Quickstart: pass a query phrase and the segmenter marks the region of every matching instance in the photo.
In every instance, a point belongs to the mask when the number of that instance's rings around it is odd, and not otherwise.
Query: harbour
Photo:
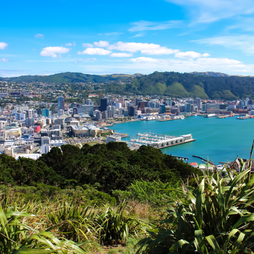
[[[137,135],[137,133],[144,133],[148,132],[172,136],[180,136],[185,133],[191,133],[193,137],[197,141],[187,143],[184,145],[179,145],[168,147],[161,149],[162,152],[174,156],[189,158],[189,162],[195,162],[202,163],[202,160],[191,156],[194,154],[198,155],[203,158],[207,158],[217,164],[222,161],[227,162],[234,161],[237,155],[241,158],[245,158],[249,156],[250,148],[251,150],[250,144],[254,137],[253,128],[254,130],[254,123],[253,119],[247,119],[244,121],[236,121],[236,116],[220,119],[215,117],[205,118],[201,116],[190,116],[181,121],[166,121],[160,122],[156,120],[148,121],[137,121],[113,125],[115,126],[109,127],[119,133],[127,133],[129,137],[121,139],[129,142],[131,138]]]

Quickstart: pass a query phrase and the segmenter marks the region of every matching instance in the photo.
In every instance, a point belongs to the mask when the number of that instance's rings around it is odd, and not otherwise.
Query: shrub
[[[254,190],[254,178],[249,179],[250,170],[245,170],[235,177],[233,177],[229,174],[228,178],[221,178],[218,173],[210,176],[204,175],[198,182],[198,186],[196,189],[192,187],[184,185],[183,188],[185,194],[184,198],[175,200],[169,204],[168,215],[166,220],[161,221],[161,226],[155,230],[149,232],[150,236],[144,239],[139,242],[140,247],[139,252],[148,253],[192,253],[196,252],[204,254],[213,253],[253,253],[254,249],[254,236],[253,232],[254,226],[254,215],[253,210],[254,200],[253,196]]]

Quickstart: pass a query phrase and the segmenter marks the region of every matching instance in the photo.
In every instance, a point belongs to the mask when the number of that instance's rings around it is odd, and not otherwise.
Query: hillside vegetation
[[[15,159],[6,155],[0,155],[0,253],[10,254],[51,253],[63,254],[94,253],[103,254],[107,253],[146,254],[186,253],[187,254],[198,253],[202,254],[253,253],[254,249],[254,221],[253,204],[254,180],[248,167],[248,163],[244,164],[240,174],[227,169],[227,177],[222,177],[220,172],[202,172],[153,148],[143,146],[137,151],[130,151],[125,143],[110,143],[106,145],[84,146],[80,149],[74,146],[67,145],[52,150],[37,161],[29,159]]]
[[[156,72],[149,75],[145,75],[141,77],[135,78],[131,84],[126,85],[125,91],[141,94],[153,94],[164,95],[174,97],[200,97],[204,99],[208,98],[213,99],[221,99],[230,100],[249,97],[254,99],[254,78],[250,77],[241,77],[237,76],[223,77],[216,77],[192,74],[186,73],[182,74],[174,72]],[[159,89],[160,84],[164,84],[163,89]]]
[[[132,75],[117,74],[109,75],[91,75],[79,73],[72,73],[68,72],[47,76],[24,76],[6,79],[7,78],[0,78],[0,80],[4,80],[14,82],[52,82],[60,84],[61,83],[77,83],[81,82],[86,83],[105,83],[105,92],[110,93],[115,93],[119,94],[126,93],[131,93],[145,95],[161,95],[173,97],[199,97],[203,99],[222,99],[227,100],[244,99],[247,97],[254,98],[254,78],[250,77],[230,76],[222,74],[210,73],[183,73],[183,74],[175,72],[157,72],[147,75],[142,75],[138,74]]]

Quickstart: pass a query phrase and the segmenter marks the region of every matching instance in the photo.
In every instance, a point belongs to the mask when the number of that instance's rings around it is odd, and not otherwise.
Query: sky
[[[254,76],[254,0],[130,0],[126,1],[106,0],[50,0],[37,1],[23,0],[2,0],[0,6],[1,10],[0,21],[0,77],[9,77],[25,75],[48,75],[63,72],[79,72],[87,74],[110,74],[117,73],[132,74],[136,73],[149,74],[155,71],[198,72],[214,71],[233,75]]]

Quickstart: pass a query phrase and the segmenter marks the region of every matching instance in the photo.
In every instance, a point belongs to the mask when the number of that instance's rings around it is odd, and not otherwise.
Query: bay
[[[172,147],[160,149],[164,153],[189,158],[189,162],[195,162],[202,163],[199,159],[192,157],[194,155],[207,159],[207,157],[216,164],[220,162],[229,162],[234,160],[237,155],[241,158],[249,158],[250,154],[250,150],[254,137],[254,119],[239,120],[234,117],[219,119],[214,117],[210,118],[205,118],[201,116],[194,116],[192,117],[188,117],[183,120],[176,120],[160,122],[156,120],[148,121],[139,121],[117,124],[111,127],[116,132],[123,133],[127,133],[130,137],[122,140],[128,140],[139,133],[152,132],[152,133],[178,136],[186,134],[191,134],[196,141]]]

